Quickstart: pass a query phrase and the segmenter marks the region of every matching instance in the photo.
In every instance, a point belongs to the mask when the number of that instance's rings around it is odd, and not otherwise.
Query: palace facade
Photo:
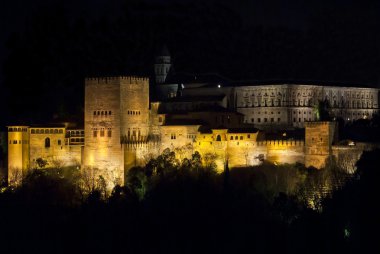
[[[378,89],[373,88],[293,84],[258,84],[225,82],[220,80],[206,82],[196,77],[185,82],[175,82],[168,79],[171,69],[170,56],[164,55],[156,59],[155,71],[156,71],[155,97],[149,97],[150,83],[148,78],[130,77],[114,77],[86,78],[85,83],[85,100],[84,129],[74,129],[67,126],[8,126],[8,181],[18,172],[37,167],[39,159],[48,161],[47,167],[72,166],[86,170],[96,167],[110,185],[118,183],[123,184],[125,174],[131,167],[143,165],[167,148],[175,151],[179,159],[190,157],[196,150],[205,158],[211,157],[215,159],[218,171],[223,171],[226,163],[231,167],[243,167],[257,165],[266,160],[275,163],[300,163],[318,168],[324,167],[326,160],[333,157],[337,160],[351,158],[353,167],[363,150],[371,148],[368,144],[352,144],[345,146],[339,146],[337,140],[337,127],[335,122],[318,122],[314,108],[322,100],[328,101],[331,116],[349,121],[371,117],[378,112]],[[279,130],[281,135],[271,136],[268,130]],[[298,128],[304,128],[301,135],[293,135]]]

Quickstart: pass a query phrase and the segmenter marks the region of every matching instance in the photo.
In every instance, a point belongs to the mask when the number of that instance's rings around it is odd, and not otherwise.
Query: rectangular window
[[[264,118],[264,122],[267,122],[268,119],[266,118]]]
[[[60,147],[61,143],[61,140],[58,140],[58,144]]]
[[[258,122],[260,123],[261,122],[261,118],[258,118]]]
[[[279,118],[276,120],[279,122],[282,120]]]
[[[271,118],[271,122],[273,123],[274,122],[274,118]]]
[[[112,133],[111,130],[108,130],[107,135],[108,137],[112,137]]]
[[[104,137],[104,129],[101,129],[100,133],[100,137]]]
[[[293,122],[296,122],[296,118],[293,118]]]
[[[93,137],[97,137],[97,130],[94,130],[93,133]]]
[[[162,120],[162,117],[159,117],[159,121],[161,124]]]
[[[301,118],[299,118],[299,122],[301,122]]]

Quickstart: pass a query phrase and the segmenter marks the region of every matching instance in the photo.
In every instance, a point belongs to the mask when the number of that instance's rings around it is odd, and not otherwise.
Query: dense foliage
[[[379,193],[375,182],[379,173],[374,162],[378,161],[380,151],[366,152],[359,161],[357,173],[339,187],[330,189],[331,195],[324,195],[318,210],[308,208],[307,200],[312,197],[311,193],[318,194],[318,189],[332,179],[343,179],[332,166],[321,171],[305,168],[301,165],[287,165],[277,166],[266,163],[258,167],[241,169],[227,169],[221,174],[216,174],[212,164],[206,167],[202,166],[202,159],[196,152],[190,160],[178,161],[173,152],[166,150],[160,157],[153,159],[144,167],[136,167],[129,171],[125,187],[116,186],[110,194],[103,193],[101,185],[87,193],[81,189],[80,173],[76,168],[55,170],[37,169],[28,174],[20,186],[3,189],[0,195],[1,241],[4,250],[10,251],[67,253],[74,250],[89,253],[113,252],[120,251],[130,253],[228,253],[255,252],[268,253],[278,251],[289,253],[347,253],[364,252],[364,247],[374,248],[375,237],[370,230],[380,225],[373,205]],[[319,193],[325,193],[323,187]]]

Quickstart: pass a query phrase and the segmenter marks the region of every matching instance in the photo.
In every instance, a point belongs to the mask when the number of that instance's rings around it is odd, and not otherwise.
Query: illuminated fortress
[[[318,122],[313,108],[320,100],[329,101],[332,117],[342,117],[346,122],[361,118],[371,118],[378,110],[378,89],[354,87],[342,87],[290,84],[257,85],[199,81],[173,82],[168,80],[171,66],[169,55],[157,57],[155,66],[156,78],[155,90],[156,98],[151,98],[149,90],[150,86],[148,78],[131,77],[117,77],[89,78],[85,80],[85,102],[84,129],[75,129],[64,127],[8,126],[8,180],[16,174],[38,166],[38,159],[46,160],[48,167],[74,166],[86,170],[96,167],[109,184],[123,184],[125,174],[131,167],[143,165],[166,149],[174,150],[179,160],[190,156],[196,151],[200,152],[205,164],[208,157],[216,161],[217,171],[223,171],[227,162],[230,167],[243,167],[257,165],[265,160],[275,163],[301,163],[321,169],[328,158],[347,159],[347,153],[353,160],[352,167],[364,149],[369,149],[367,144],[358,144],[347,146],[337,146],[337,127],[335,122]],[[296,128],[305,128],[303,136],[291,136]],[[272,136],[268,134],[273,130],[281,130],[280,136]]]

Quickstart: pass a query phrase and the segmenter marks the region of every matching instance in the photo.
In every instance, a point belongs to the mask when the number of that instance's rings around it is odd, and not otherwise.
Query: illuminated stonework
[[[64,127],[42,127],[8,126],[8,170],[9,180],[19,171],[23,173],[30,168],[39,167],[37,160],[41,158],[47,161],[48,167],[81,166],[81,170],[94,169],[106,179],[110,188],[117,184],[123,184],[125,173],[134,166],[142,166],[168,148],[175,151],[178,159],[190,158],[193,153],[199,151],[205,164],[213,160],[219,172],[223,171],[228,160],[229,167],[244,167],[257,165],[266,160],[276,164],[297,162],[318,168],[324,167],[326,160],[333,157],[345,161],[349,170],[353,170],[354,164],[345,159],[350,152],[355,152],[355,162],[367,146],[342,147],[334,146],[336,127],[334,122],[313,122],[312,105],[316,99],[326,96],[335,105],[341,105],[333,108],[346,107],[348,112],[358,112],[359,116],[372,115],[377,109],[377,89],[351,89],[347,90],[306,86],[293,87],[288,85],[232,88],[217,87],[218,95],[213,97],[204,97],[196,103],[186,100],[182,106],[180,100],[151,102],[149,96],[149,82],[148,78],[128,77],[110,77],[106,78],[89,78],[85,80],[85,103],[84,130],[71,130]],[[260,127],[262,123],[277,123],[292,127],[305,127],[305,137],[298,140],[283,138],[272,139],[266,138],[265,132],[252,127]],[[171,110],[182,109],[180,114],[163,112],[162,108]],[[195,110],[201,106],[206,106],[210,111]],[[205,90],[200,90],[206,93],[213,89],[209,87]],[[221,102],[213,101],[221,97]],[[219,95],[224,91],[228,92],[224,95]]]

